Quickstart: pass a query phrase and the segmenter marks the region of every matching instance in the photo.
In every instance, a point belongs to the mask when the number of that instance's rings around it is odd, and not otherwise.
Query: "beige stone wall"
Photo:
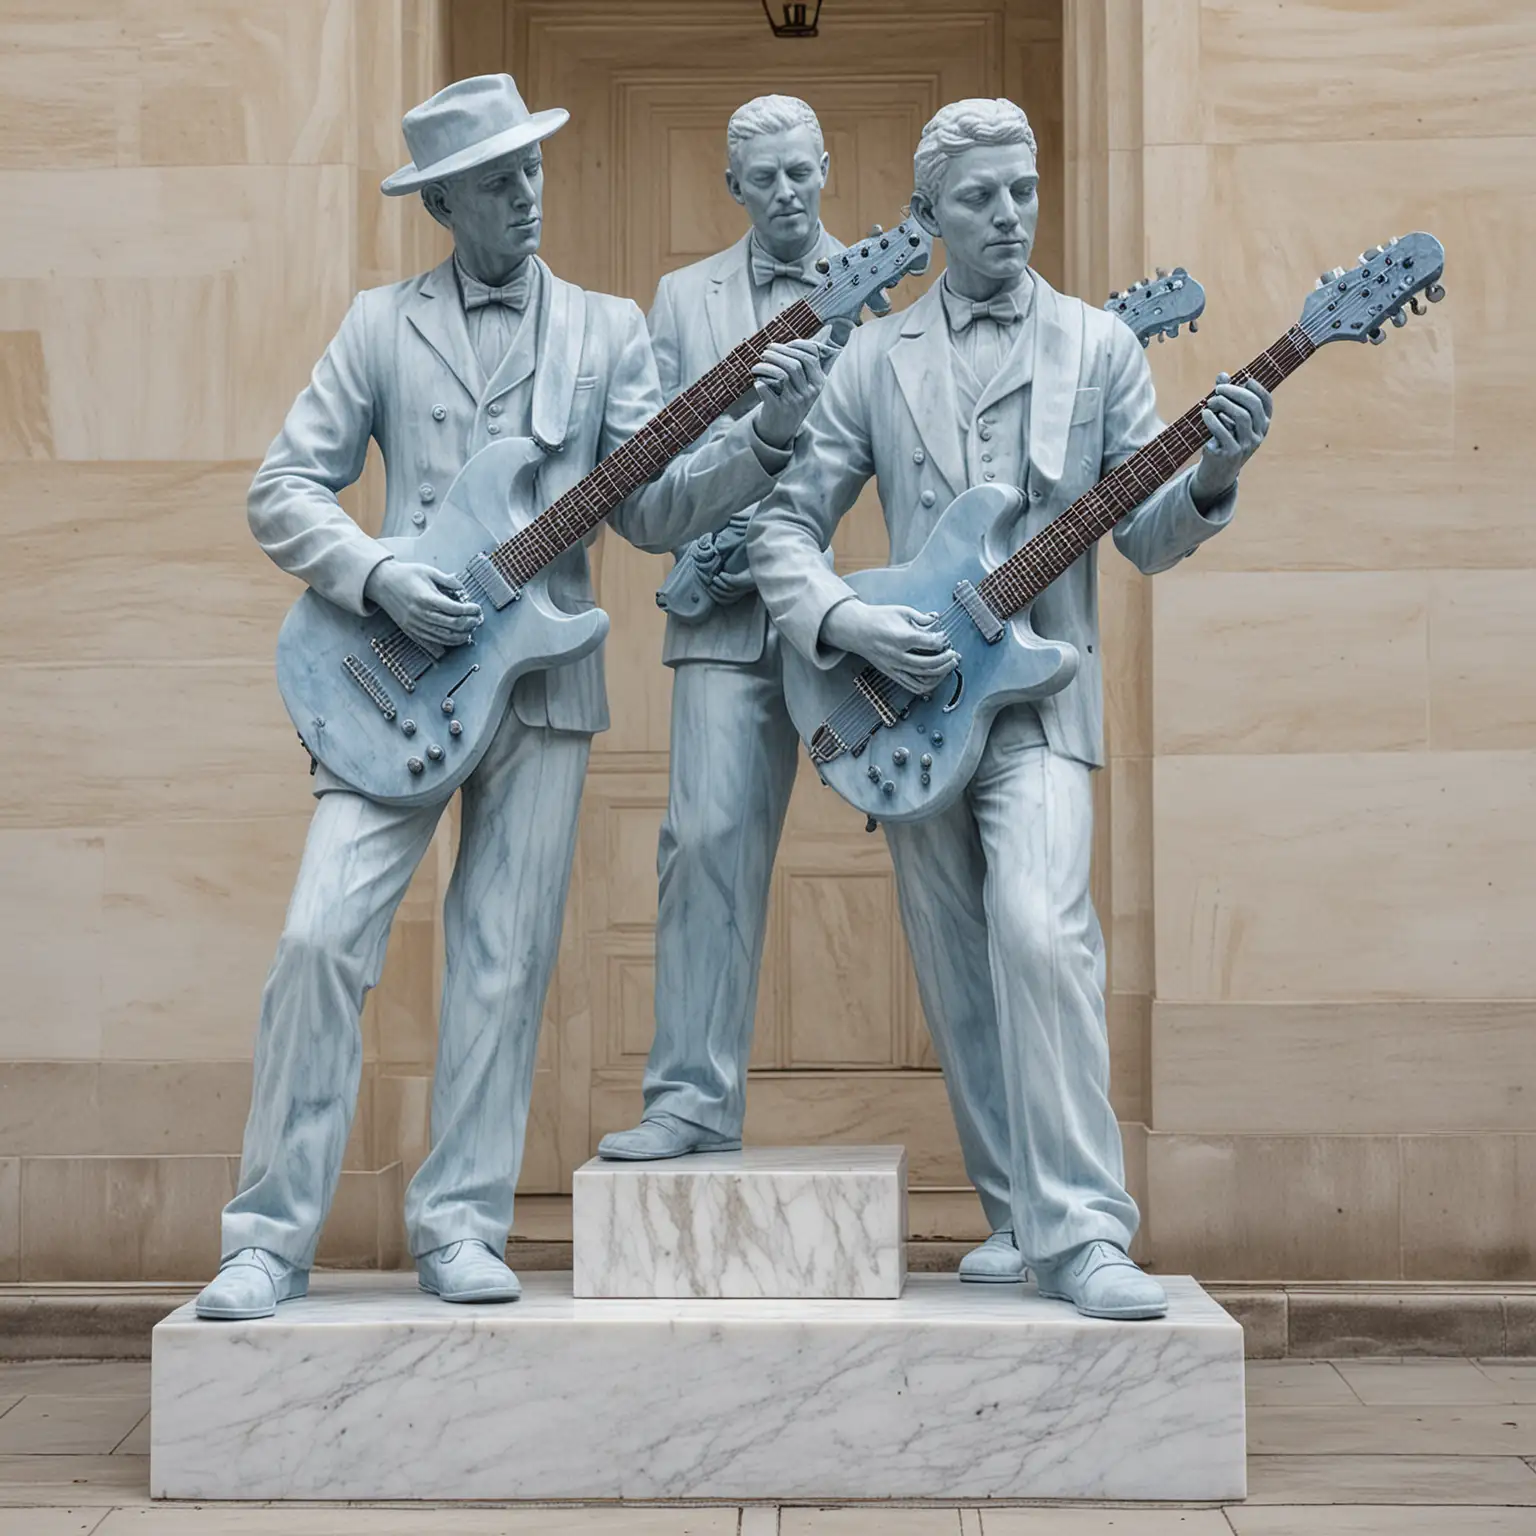
[[[1536,910],[1536,721],[1527,651],[1536,599],[1536,539],[1517,477],[1532,326],[1518,281],[1536,216],[1535,13],[1511,0],[1466,8],[1287,0],[1066,0],[1066,269],[1070,287],[1092,295],[1156,263],[1187,262],[1211,294],[1202,333],[1152,354],[1168,415],[1291,323],[1316,273],[1393,232],[1425,226],[1447,243],[1449,300],[1377,349],[1330,347],[1281,391],[1274,441],[1245,477],[1238,524],[1181,570],[1148,583],[1114,557],[1103,562],[1111,767],[1101,778],[1097,884],[1110,937],[1115,1093],[1155,1262],[1215,1279],[1500,1279],[1536,1277],[1536,952],[1526,934]],[[447,77],[442,0],[10,0],[0,23],[0,680],[10,725],[0,750],[0,1282],[193,1277],[212,1268],[246,1107],[255,1006],[310,811],[306,781],[271,675],[273,636],[293,591],[250,541],[242,509],[250,472],[355,289],[422,268],[442,247],[416,206],[379,199],[376,182],[400,160],[398,113]],[[424,1147],[437,949],[434,913],[447,840],[408,896],[366,1029],[364,1094],[325,1258],[355,1264],[398,1262],[400,1186]],[[558,20],[563,8],[453,0],[455,22],[500,67],[513,13]],[[540,1127],[530,1183],[557,1191],[581,1150]],[[868,1118],[902,1137],[914,1075],[893,1073]],[[558,1031],[585,1040],[584,993],[561,983],[550,1001]],[[560,1235],[560,1207],[524,1202],[530,1235]],[[950,1235],[975,1213],[956,1195],[932,1229]],[[376,467],[349,505],[366,521],[376,512]]]
[[[1394,234],[1428,228],[1447,246],[1447,301],[1379,347],[1328,347],[1280,390],[1272,443],[1246,474],[1236,525],[1180,569],[1147,583],[1119,567],[1106,581],[1107,645],[1119,668],[1110,708],[1114,760],[1107,782],[1115,1008],[1147,1017],[1147,1161],[1153,1257],[1212,1278],[1529,1279],[1536,1271],[1536,846],[1536,730],[1530,646],[1536,602],[1536,544],[1523,472],[1536,327],[1521,292],[1522,252],[1536,221],[1536,119],[1527,85],[1536,66],[1536,11],[1514,3],[1445,7],[1310,0],[1113,0],[1069,6],[1069,119],[1078,129],[1068,260],[1083,274],[1180,259],[1204,278],[1211,308],[1198,337],[1153,354],[1166,415],[1189,404],[1218,367],[1236,368],[1294,321],[1317,273]]]
[[[378,197],[377,180],[399,163],[398,112],[437,85],[444,45],[434,0],[10,0],[0,22],[0,573],[0,688],[13,722],[0,758],[0,1281],[194,1276],[217,1262],[216,1210],[232,1188],[248,1094],[255,1007],[310,812],[306,779],[272,678],[273,637],[293,590],[250,540],[243,509],[249,476],[356,289],[415,270],[427,257],[422,219]],[[352,1263],[391,1258],[399,1171],[375,1160],[372,1070],[326,1251]]]

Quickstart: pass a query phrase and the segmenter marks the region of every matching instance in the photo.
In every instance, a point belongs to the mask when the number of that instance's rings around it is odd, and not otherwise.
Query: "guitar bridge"
[[[855,687],[858,692],[875,711],[883,725],[889,728],[895,725],[900,717],[883,698],[878,690],[862,673],[855,681]]]
[[[379,709],[386,721],[393,722],[397,717],[397,709],[392,699],[375,673],[354,655],[347,655],[343,661],[344,669],[357,685]]]

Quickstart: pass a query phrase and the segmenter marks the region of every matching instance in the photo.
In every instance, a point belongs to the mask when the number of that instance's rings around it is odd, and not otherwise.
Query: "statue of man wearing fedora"
[[[561,108],[530,114],[509,75],[457,81],[404,116],[412,163],[382,183],[385,195],[416,193],[454,239],[454,256],[426,275],[358,295],[252,482],[248,519],[272,560],[357,615],[383,609],[411,637],[440,647],[466,643],[481,616],[447,573],[397,559],[344,514],[336,493],[359,478],[371,438],[386,463],[385,536],[419,532],[470,455],[502,436],[532,436],[548,454],[538,482],[546,503],[559,497],[664,405],[644,318],[635,303],[567,285],[539,259],[543,182],[540,143],[568,120]],[[608,726],[601,655],[519,679],[500,730],[463,789],[460,847],[444,910],[446,954],[429,1153],[407,1191],[405,1220],[422,1288],[452,1302],[513,1301],[520,1285],[503,1260],[526,1129],[538,1028],[559,937],[591,734]],[[378,981],[391,920],[444,808],[382,805],[319,769],[316,810],[262,1005],[238,1192],[223,1211],[221,1269],[196,1302],[202,1318],[252,1319],[305,1292],[320,1231],[336,1187],[359,1087],[363,996]],[[771,347],[756,370],[761,406],[671,465],[612,514],[618,532],[647,551],[673,550],[765,495],[824,379],[814,342]],[[584,548],[577,546],[551,565],[550,594],[572,611],[594,603]]]

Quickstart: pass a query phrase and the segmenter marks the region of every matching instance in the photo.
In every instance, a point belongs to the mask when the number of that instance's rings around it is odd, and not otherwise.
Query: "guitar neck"
[[[1170,479],[1210,436],[1200,416],[1207,402],[1203,399],[1102,479],[977,585],[989,609],[1005,619],[1032,601],[1125,516]],[[1232,377],[1240,385],[1253,379],[1271,391],[1316,351],[1316,344],[1297,325]]]
[[[814,336],[824,323],[807,301],[801,299],[778,314],[763,328],[736,346],[722,361],[676,397],[637,432],[530,523],[492,552],[489,558],[507,581],[520,588],[563,552],[579,543],[634,491],[658,474],[671,460],[697,438],[754,383],[752,369],[770,343]]]

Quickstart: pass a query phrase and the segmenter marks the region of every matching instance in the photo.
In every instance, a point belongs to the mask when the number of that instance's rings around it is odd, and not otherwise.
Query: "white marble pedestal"
[[[1172,1306],[1166,1321],[1135,1323],[1092,1322],[1021,1287],[962,1286],[954,1277],[913,1276],[899,1301],[575,1300],[569,1274],[527,1274],[523,1301],[496,1307],[453,1307],[417,1292],[413,1275],[316,1276],[311,1296],[253,1324],[199,1323],[187,1304],[154,1329],[151,1489],[155,1496],[202,1500],[485,1499],[984,1499],[1233,1500],[1245,1495],[1242,1332],[1189,1278],[1166,1278]]]
[[[902,1146],[827,1146],[823,1147],[750,1147],[738,1152],[699,1154],[657,1162],[609,1162],[594,1158],[575,1172],[573,1183],[574,1295],[585,1298],[897,1298],[906,1279],[906,1155]]]

